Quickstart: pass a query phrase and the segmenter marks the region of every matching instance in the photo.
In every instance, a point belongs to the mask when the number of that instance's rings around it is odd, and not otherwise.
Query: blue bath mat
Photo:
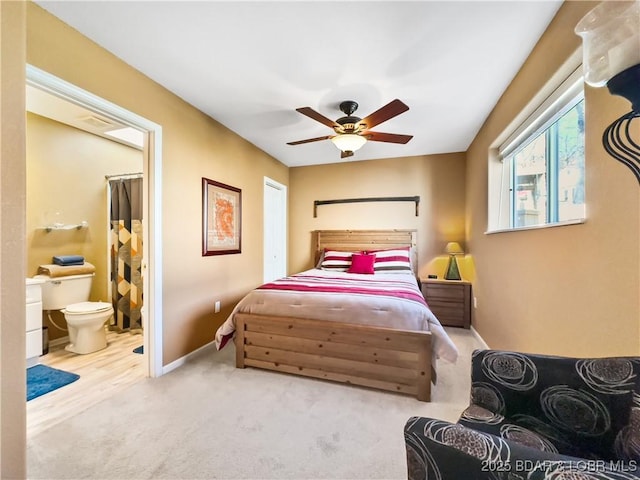
[[[143,354],[143,345],[138,347],[133,350],[133,353],[142,354]]]
[[[45,365],[38,364],[27,369],[27,401],[31,400],[45,394],[78,380],[80,376],[76,374],[52,368]]]

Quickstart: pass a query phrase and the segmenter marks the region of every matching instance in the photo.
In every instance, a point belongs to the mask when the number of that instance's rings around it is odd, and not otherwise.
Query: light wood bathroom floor
[[[120,391],[144,378],[144,370],[143,355],[133,353],[133,349],[143,344],[143,336],[138,334],[107,332],[108,347],[95,353],[80,355],[67,352],[62,345],[50,348],[49,353],[40,357],[40,363],[55,368],[75,373],[81,376],[77,381],[27,402],[27,437],[31,436],[43,431],[101,401],[114,395]]]

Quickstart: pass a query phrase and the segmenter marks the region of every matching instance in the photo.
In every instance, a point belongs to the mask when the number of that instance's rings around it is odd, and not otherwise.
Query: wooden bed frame
[[[431,345],[431,332],[399,330],[365,325],[277,316],[237,313],[235,317],[236,327],[236,367],[241,368],[248,366],[345,383],[414,395],[421,401],[429,401],[431,382],[436,382],[435,365]],[[330,230],[314,232],[316,239],[316,263],[324,248],[350,251],[393,248],[411,246],[413,265],[417,265],[415,230]]]

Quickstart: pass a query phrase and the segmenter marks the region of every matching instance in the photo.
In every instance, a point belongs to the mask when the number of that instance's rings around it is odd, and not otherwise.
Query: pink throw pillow
[[[348,273],[369,274],[374,274],[375,254],[353,254],[351,261],[351,265],[347,271]]]

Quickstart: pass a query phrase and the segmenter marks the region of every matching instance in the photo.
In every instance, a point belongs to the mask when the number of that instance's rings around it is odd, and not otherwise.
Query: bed
[[[324,230],[314,232],[316,265],[321,266],[260,286],[243,298],[216,334],[216,344],[220,349],[231,337],[235,338],[237,368],[253,367],[414,395],[421,401],[430,401],[431,383],[436,381],[436,357],[455,362],[458,351],[424,301],[416,279],[416,232],[411,230]],[[345,252],[358,252],[349,262],[362,260],[375,266],[375,275],[346,272],[340,258]],[[367,258],[360,252],[375,252],[376,261]],[[395,256],[398,251],[406,252],[407,262]]]

